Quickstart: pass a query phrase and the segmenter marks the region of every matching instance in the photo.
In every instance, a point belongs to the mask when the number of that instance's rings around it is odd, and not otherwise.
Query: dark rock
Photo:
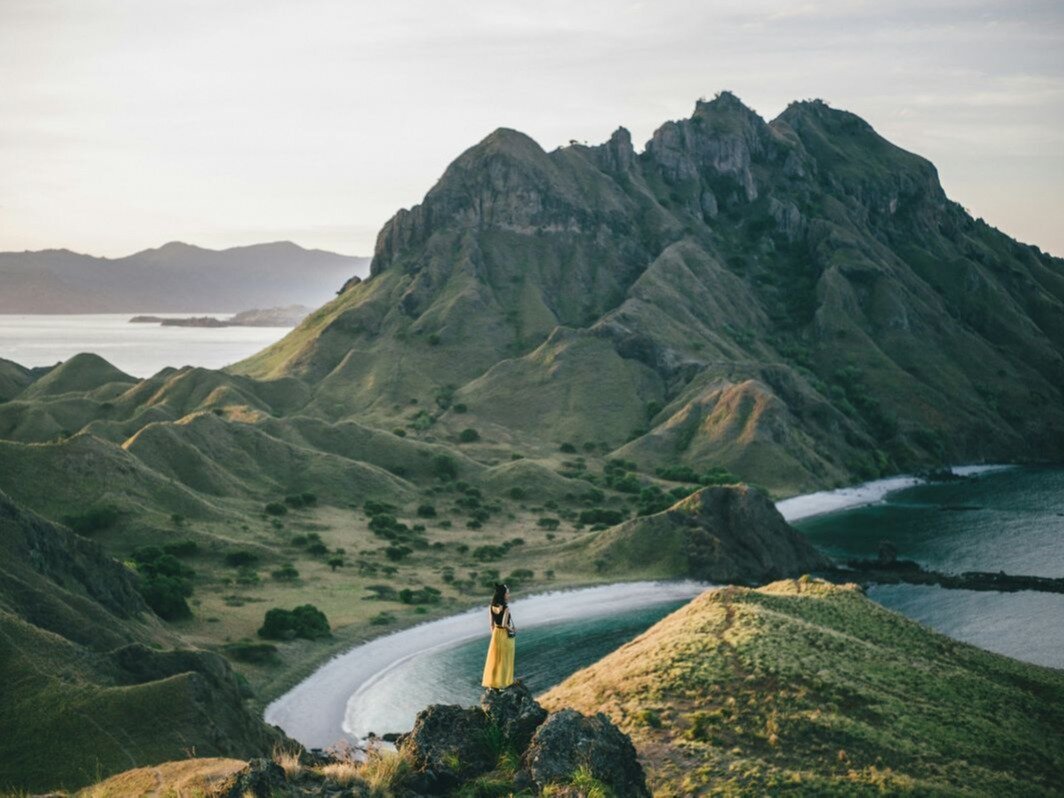
[[[528,746],[536,729],[546,720],[548,712],[538,704],[525,686],[519,682],[515,682],[512,686],[501,689],[488,689],[483,692],[481,699],[481,707],[487,716],[489,722],[497,726],[506,742],[519,752],[524,751]]]
[[[434,793],[446,791],[461,782],[488,771],[495,765],[495,754],[487,745],[488,721],[486,714],[480,708],[465,708],[455,705],[432,705],[418,714],[413,729],[397,741],[397,747],[411,754],[415,770],[423,774],[431,774],[427,781],[433,788],[425,791]]]
[[[564,709],[551,715],[537,730],[525,755],[525,763],[533,781],[541,791],[548,784],[564,784],[569,782],[579,766],[586,766],[594,777],[610,787],[618,798],[634,797],[646,798],[650,796],[644,773],[631,740],[602,713],[589,718],[571,709]]]
[[[237,774],[235,781],[227,793],[227,798],[246,798],[249,794],[258,798],[269,798],[279,789],[285,786],[286,779],[284,770],[272,760],[263,758],[249,760],[247,767]]]

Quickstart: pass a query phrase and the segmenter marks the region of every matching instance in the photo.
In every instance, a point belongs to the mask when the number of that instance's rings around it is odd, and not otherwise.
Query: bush
[[[436,333],[432,333],[427,336],[426,340],[430,346],[438,346],[441,341],[440,335]]]
[[[457,466],[453,458],[443,453],[435,455],[432,462],[433,469],[437,477],[444,481],[449,481],[454,479],[457,475]]]
[[[386,548],[385,553],[388,559],[394,561],[399,561],[405,558],[411,554],[413,550],[409,547],[404,545],[394,545]]]
[[[299,578],[299,571],[291,564],[286,564],[278,569],[271,572],[271,577],[278,581],[293,581]]]
[[[114,525],[120,517],[120,510],[114,505],[106,504],[92,507],[79,514],[67,515],[62,518],[62,522],[77,534],[84,535],[90,535],[108,528]]]
[[[259,561],[258,555],[248,551],[239,550],[227,553],[224,557],[224,561],[227,566],[234,567],[249,566]]]
[[[160,574],[145,578],[139,585],[140,592],[148,606],[162,619],[170,621],[191,617],[191,611],[186,600],[192,593],[191,582],[185,579]]]
[[[437,516],[437,511],[434,505],[430,504],[422,504],[418,506],[416,513],[419,517],[426,518],[432,518]]]
[[[381,612],[370,619],[370,625],[387,625],[395,622],[395,617],[391,613],[385,612]]]
[[[394,515],[397,510],[396,506],[389,503],[379,502],[372,500],[367,500],[363,505],[363,509],[367,516],[373,517],[378,515],[387,514]]]
[[[307,545],[306,552],[314,556],[323,556],[329,552],[328,546],[319,541]]]
[[[599,508],[591,508],[593,509],[583,510],[579,515],[579,521],[583,524],[598,524],[600,523],[610,525],[621,523],[626,517],[624,513],[618,510]]]
[[[416,590],[406,588],[399,591],[398,596],[400,601],[405,604],[429,604],[438,603],[441,597],[441,593],[438,589],[426,586]]]
[[[463,403],[455,403],[451,409],[456,413],[463,413],[467,412],[467,405]]]
[[[556,530],[560,524],[560,519],[553,517],[542,517],[538,519],[537,523],[539,527],[549,530]]]
[[[266,503],[264,510],[267,515],[281,516],[287,513],[288,509],[286,505],[280,502],[275,502]]]
[[[479,560],[495,560],[500,558],[505,555],[507,548],[503,546],[489,545],[483,545],[475,548],[472,553],[475,558]]]
[[[258,631],[259,636],[267,639],[288,640],[298,637],[312,640],[331,636],[331,631],[326,616],[312,604],[298,606],[292,610],[274,608],[266,612],[263,625]]]
[[[480,438],[479,432],[475,429],[471,428],[464,428],[459,434],[459,441],[463,443],[468,443],[478,441]]]
[[[393,428],[392,433],[396,436],[401,438],[406,437],[406,430],[400,427],[395,427],[397,428]]]
[[[559,450],[563,453],[571,454],[577,452],[576,448],[573,444],[568,442],[565,442],[560,445]]]
[[[344,566],[344,560],[343,556],[338,554],[330,557],[327,561],[327,563],[331,569],[334,573],[338,568]]]

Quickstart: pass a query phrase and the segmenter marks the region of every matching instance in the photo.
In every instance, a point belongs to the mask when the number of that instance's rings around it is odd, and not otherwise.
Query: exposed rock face
[[[478,708],[465,708],[455,705],[432,705],[418,714],[413,730],[400,737],[396,744],[411,754],[416,769],[427,776],[425,787],[435,792],[445,791],[463,781],[490,770],[494,764],[490,751],[485,744],[488,722],[485,713]]]
[[[499,129],[458,157],[418,206],[398,212],[381,230],[370,277],[286,341],[238,367],[253,375],[291,374],[329,388],[313,409],[328,417],[371,411],[388,424],[409,399],[452,384],[474,420],[503,427],[499,434],[567,440],[576,433],[648,468],[679,461],[699,468],[720,465],[779,494],[792,494],[944,462],[1023,458],[1060,459],[1064,448],[1064,262],[1009,239],[946,198],[932,164],[885,141],[863,120],[818,101],[796,103],[768,122],[727,92],[697,104],[691,118],[664,123],[639,155],[622,128],[599,147],[574,143],[549,153],[518,131]],[[583,334],[599,338],[597,358],[585,358],[569,343]],[[580,390],[594,362],[599,390]],[[571,403],[527,401],[544,390]]]
[[[631,740],[602,713],[587,717],[572,709],[563,709],[551,715],[538,729],[525,756],[525,761],[535,784],[541,789],[551,784],[568,782],[579,767],[586,767],[593,777],[606,784],[618,798],[650,798],[645,776]]]
[[[504,689],[489,689],[484,691],[481,700],[481,707],[488,719],[489,723],[494,724],[501,732],[505,741],[517,751],[526,749],[536,730],[547,718],[547,711],[538,704],[524,685],[516,682],[512,687]]]
[[[830,561],[816,550],[802,535],[787,524],[771,500],[761,491],[745,485],[705,487],[663,512],[630,520],[601,532],[585,544],[579,543],[573,547],[586,545],[588,557],[600,560],[604,571],[610,573],[659,568],[662,576],[688,576],[696,579],[720,582],[762,582],[784,576],[792,576],[830,566]]]
[[[645,777],[630,740],[602,714],[589,718],[569,709],[550,716],[519,682],[506,689],[484,691],[480,708],[434,705],[419,713],[412,731],[399,737],[396,745],[413,759],[415,771],[406,781],[406,789],[415,793],[439,794],[454,791],[468,781],[499,766],[500,754],[508,752],[519,756],[523,767],[510,775],[515,791],[540,791],[549,785],[562,791],[567,790],[579,768],[586,767],[592,777],[604,783],[619,798],[648,796]]]

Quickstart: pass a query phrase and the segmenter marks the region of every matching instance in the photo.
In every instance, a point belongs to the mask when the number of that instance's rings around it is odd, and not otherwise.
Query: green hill
[[[552,711],[568,705],[584,712],[603,711],[634,738],[655,795],[879,795],[1059,795],[1064,764],[1064,672],[1025,664],[950,640],[871,602],[854,586],[834,586],[804,578],[755,589],[731,588],[705,593],[613,653],[549,691],[540,701]]]
[[[240,686],[225,660],[216,654],[188,649],[154,617],[139,594],[134,576],[126,567],[105,555],[99,546],[22,509],[0,492],[0,679],[4,686],[0,698],[0,792],[12,789],[39,791],[86,785],[109,773],[179,757],[188,752],[246,757],[267,754],[279,736],[245,708]]]
[[[1063,441],[1064,263],[976,221],[944,195],[933,165],[888,143],[860,118],[817,101],[796,103],[767,123],[728,92],[698,104],[691,118],[664,124],[639,154],[622,128],[600,147],[574,145],[548,153],[523,134],[501,128],[455,160],[419,206],[398,212],[379,235],[370,278],[348,289],[277,344],[233,368],[259,378],[294,375],[314,386],[307,412],[333,419],[353,413],[383,425],[401,419],[410,401],[448,392],[474,422],[532,442],[591,441],[648,469],[679,460],[696,468],[723,466],[782,495],[946,461],[1060,457]]]

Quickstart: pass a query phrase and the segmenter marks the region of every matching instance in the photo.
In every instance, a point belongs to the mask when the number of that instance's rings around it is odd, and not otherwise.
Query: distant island
[[[248,310],[235,314],[231,319],[220,319],[210,316],[179,318],[170,318],[151,315],[138,315],[131,318],[128,323],[147,324],[158,324],[162,326],[212,328],[241,326],[246,327],[295,327],[313,310],[305,305],[297,305]]]

